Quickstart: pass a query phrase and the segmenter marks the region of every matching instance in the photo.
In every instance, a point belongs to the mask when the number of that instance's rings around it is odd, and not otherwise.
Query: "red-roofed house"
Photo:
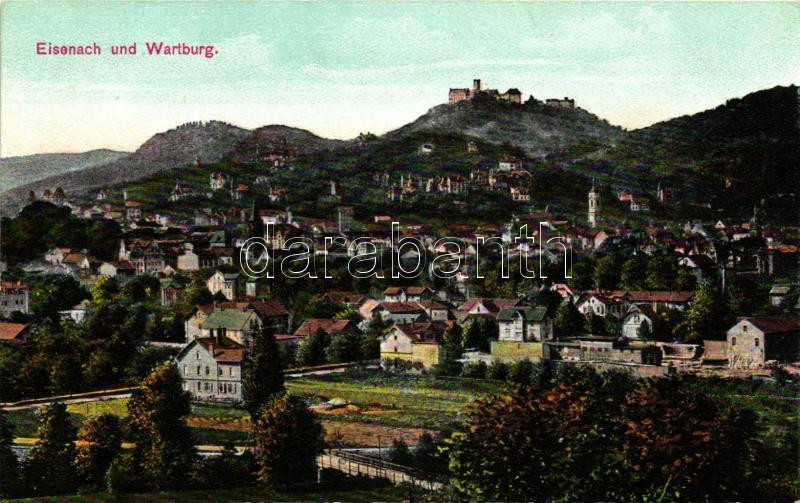
[[[427,315],[425,309],[417,302],[383,302],[378,307],[373,310],[373,316],[378,315],[385,321],[396,323],[403,323],[407,324],[416,322],[427,321]]]
[[[195,339],[188,343],[176,357],[176,363],[183,379],[183,389],[191,394],[193,398],[203,400],[238,401],[242,400],[241,379],[241,371],[246,349],[241,345],[223,336]]]
[[[396,324],[385,334],[381,338],[380,350],[381,360],[387,361],[396,360],[401,360],[409,362],[413,365],[427,367],[441,363],[444,357],[444,351],[442,344],[444,333],[451,324],[442,322],[422,323]]]
[[[309,318],[302,323],[295,332],[294,335],[300,337],[307,337],[312,335],[321,330],[332,337],[334,337],[343,331],[355,328],[355,324],[350,320],[343,320],[323,318]]]
[[[29,325],[25,324],[0,322],[0,343],[4,343],[21,345],[28,343]]]

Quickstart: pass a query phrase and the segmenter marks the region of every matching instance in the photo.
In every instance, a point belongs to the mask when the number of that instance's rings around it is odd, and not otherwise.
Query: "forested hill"
[[[763,199],[765,212],[774,216],[797,220],[797,196],[800,183],[800,132],[798,128],[798,87],[794,85],[753,92],[741,98],[731,99],[716,108],[692,115],[679,117],[628,133],[618,147],[610,153],[608,161],[621,163],[623,167],[645,168],[656,177],[664,177],[668,184],[688,198],[696,198],[723,210],[725,214],[748,212]]]

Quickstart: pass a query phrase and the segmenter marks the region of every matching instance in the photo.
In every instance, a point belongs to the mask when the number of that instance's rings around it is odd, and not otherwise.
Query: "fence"
[[[437,490],[442,487],[442,483],[430,474],[417,469],[354,453],[333,449],[318,457],[318,468],[328,468],[336,470],[351,476],[362,476],[385,479],[396,485],[404,482],[426,490]]]

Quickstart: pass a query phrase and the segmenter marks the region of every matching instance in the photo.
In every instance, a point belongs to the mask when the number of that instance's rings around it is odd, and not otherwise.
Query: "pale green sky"
[[[218,119],[250,128],[275,122],[306,128],[324,136],[346,138],[368,130],[379,134],[410,121],[445,99],[449,87],[468,87],[477,76],[490,88],[515,87],[538,98],[571,96],[583,107],[616,124],[631,128],[715,106],[728,99],[760,89],[800,82],[800,3],[470,3],[448,2],[385,3],[369,2],[70,2],[6,0],[0,6],[0,156],[59,151],[82,151],[99,147],[132,150],[155,133],[188,121]],[[143,55],[145,41],[214,44],[220,53],[213,59],[194,57],[150,57]],[[37,41],[65,44],[100,43],[103,56],[36,56]],[[110,56],[109,45],[137,42],[140,54],[134,57]]]

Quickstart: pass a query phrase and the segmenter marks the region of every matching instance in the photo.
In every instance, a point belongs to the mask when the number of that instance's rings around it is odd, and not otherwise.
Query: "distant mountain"
[[[391,139],[426,130],[444,133],[469,135],[494,144],[509,144],[520,147],[529,155],[540,156],[574,146],[590,144],[609,145],[622,138],[623,130],[580,108],[570,109],[551,107],[535,100],[530,100],[523,105],[512,104],[489,97],[479,96],[470,100],[436,106],[409,124],[386,134],[384,138]]]
[[[282,125],[268,125],[256,129],[231,151],[225,155],[225,160],[245,163],[254,161],[272,153],[298,155],[302,155],[351,146],[355,142],[321,138],[306,130]]]
[[[74,171],[89,167],[114,161],[128,155],[128,152],[122,152],[105,149],[100,149],[79,153],[64,153],[40,154],[0,158],[0,191],[8,190],[18,186],[36,181],[50,176]]]
[[[221,160],[224,154],[230,151],[249,135],[251,131],[218,121],[188,123],[165,132],[156,134],[139,147],[134,153],[110,163],[90,167],[76,171],[52,176],[21,186],[0,194],[0,208],[5,210],[17,209],[23,204],[31,190],[38,195],[46,189],[63,188],[67,194],[85,191],[126,181],[136,180],[165,169],[177,168],[193,162],[198,158],[203,162],[215,162]]]
[[[699,199],[728,212],[752,212],[753,205],[765,200],[765,204],[780,213],[785,212],[797,222],[797,195],[800,190],[800,144],[798,87],[793,85],[754,92],[741,98],[731,99],[716,108],[695,114],[679,117],[628,133],[618,147],[609,152],[607,160],[625,169],[640,171],[652,180],[663,178],[675,192],[687,199]]]

